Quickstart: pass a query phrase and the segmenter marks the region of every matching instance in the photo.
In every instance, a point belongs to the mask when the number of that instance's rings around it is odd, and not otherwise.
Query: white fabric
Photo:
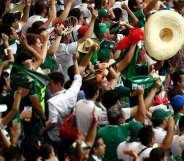
[[[91,125],[92,121],[92,112],[95,107],[95,109],[98,119],[98,123],[101,124],[101,123],[106,121],[107,123],[107,117],[106,112],[102,111],[102,109],[96,106],[94,102],[95,101],[88,100],[82,99],[84,100],[79,100],[76,105],[76,112],[75,110],[76,115],[77,125],[79,129],[82,133],[86,135]]]
[[[73,54],[77,52],[77,48],[78,44],[77,42],[73,42],[69,44],[62,43],[60,44],[58,50],[57,50],[55,55],[56,57],[56,61],[59,66],[60,64],[60,73],[61,71],[64,75],[65,79],[65,81],[68,80],[68,76],[67,71],[70,66],[73,65],[73,60],[72,58]]]
[[[95,109],[97,114],[98,120],[98,124],[101,125],[108,124],[107,113],[106,111],[102,111],[102,109],[100,107],[96,106],[94,102],[89,100],[86,100],[82,99],[84,100],[79,100],[76,105],[76,115],[77,125],[79,129],[82,133],[87,134],[88,131],[90,127],[92,120],[92,112],[95,107]],[[129,119],[131,115],[131,109],[129,108],[122,108],[122,112],[124,116],[125,120]]]
[[[51,140],[55,141],[59,141],[60,140],[59,135],[59,129],[58,129],[64,118],[71,112],[75,105],[77,100],[77,96],[79,92],[82,82],[82,77],[79,75],[75,75],[74,80],[71,86],[68,90],[63,90],[59,92],[54,96],[48,100],[49,112],[49,121],[47,122],[53,123],[57,123],[58,125],[57,127],[49,131],[48,134]]]
[[[94,155],[92,155],[92,158],[96,161],[101,161],[103,160]]]
[[[139,142],[135,142],[129,143],[123,142],[121,143],[120,143],[117,149],[118,160],[119,159],[121,159],[125,161],[132,161],[134,160],[130,157],[124,154],[123,153],[124,150],[133,150],[138,154],[145,148],[147,147],[143,145]],[[149,155],[152,149],[156,147],[158,147],[158,145],[157,144],[153,145],[155,146],[149,147],[146,149],[139,155],[140,161],[143,161],[143,159],[149,157]]]
[[[124,154],[123,151],[128,150],[133,150],[138,148],[136,147],[140,144],[137,142],[133,142],[129,143],[125,141],[121,143],[118,145],[117,151],[117,155],[119,160],[127,161],[131,161],[134,159],[128,155]]]
[[[161,144],[163,141],[167,133],[167,131],[162,128],[158,127],[154,128],[153,129],[155,135],[156,141],[158,144]]]
[[[34,15],[30,17],[29,17],[26,24],[24,25],[22,29],[22,33],[25,34],[27,32],[28,28],[30,28],[34,22],[39,21],[46,22],[48,19],[38,15]]]
[[[173,155],[173,156],[177,156],[180,155],[181,157],[182,154],[183,149],[184,151],[184,146],[182,149],[181,142],[184,141],[184,138],[181,136],[176,135],[173,137],[173,141],[171,147],[171,151]]]

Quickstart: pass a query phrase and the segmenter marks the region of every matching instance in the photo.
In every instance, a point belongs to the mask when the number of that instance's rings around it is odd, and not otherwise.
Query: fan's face
[[[136,0],[137,4],[137,8],[140,9],[142,9],[144,5],[143,0]]]

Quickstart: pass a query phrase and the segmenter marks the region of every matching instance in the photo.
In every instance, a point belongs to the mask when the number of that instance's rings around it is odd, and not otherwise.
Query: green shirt
[[[136,27],[142,28],[143,27],[144,27],[146,20],[145,16],[141,10],[136,10],[138,11],[134,12],[134,14],[137,18],[139,20],[137,24],[136,23]]]
[[[128,124],[124,124],[122,125],[108,125],[104,127],[100,128],[98,132],[100,136],[102,136],[103,139],[106,146],[106,149],[103,161],[118,161],[116,150],[119,144],[127,139],[128,135]]]

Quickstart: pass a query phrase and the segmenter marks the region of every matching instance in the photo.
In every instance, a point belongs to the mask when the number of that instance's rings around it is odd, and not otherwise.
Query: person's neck
[[[57,88],[54,92],[54,95],[58,93],[59,92],[63,91],[65,89],[62,87]]]

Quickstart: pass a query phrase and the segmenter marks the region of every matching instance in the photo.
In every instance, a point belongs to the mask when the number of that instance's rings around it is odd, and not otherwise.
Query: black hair
[[[75,72],[75,66],[73,65],[69,67],[67,73],[68,71],[68,75],[70,79],[70,80],[74,80]]]
[[[28,133],[22,141],[21,146],[22,151],[23,149],[23,154],[26,159],[26,161],[32,161],[37,159],[39,155],[38,153],[39,149],[39,140],[37,136],[35,135],[29,134]]]
[[[165,155],[165,153],[163,149],[159,147],[157,148],[152,149],[149,155],[151,160],[152,161],[162,161],[160,160],[164,159]]]
[[[37,15],[39,15],[45,12],[46,9],[48,12],[49,6],[43,2],[37,1],[35,5],[34,6],[34,13]]]
[[[119,119],[123,117],[121,109],[119,105],[120,104],[117,104],[113,106],[107,110],[107,115],[109,123],[109,124],[114,125],[118,125],[119,123]]]
[[[102,99],[102,103],[107,109],[111,107],[116,104],[119,98],[117,92],[114,90],[110,90],[108,91],[107,91],[103,94]]]
[[[27,60],[30,59],[34,58],[33,57],[32,53],[30,51],[24,49],[20,50],[20,51],[16,56],[15,60],[15,64],[22,65],[24,65],[22,63]]]
[[[84,83],[83,89],[86,97],[88,99],[89,99],[93,98],[97,93],[99,90],[99,86],[96,80],[90,80],[85,82]]]
[[[122,10],[119,8],[115,8],[114,7],[113,12],[115,16],[115,21],[119,21],[120,19],[123,15]]]
[[[70,10],[69,15],[70,16],[76,17],[78,20],[79,21],[82,14],[79,8],[74,8]]]
[[[141,129],[139,133],[139,138],[141,143],[145,146],[150,146],[150,145],[152,141],[152,139],[154,135],[154,130],[153,132],[152,126],[145,126],[142,128]]]
[[[60,83],[63,87],[64,83],[64,75],[60,72],[53,72],[48,75],[50,80],[54,81],[56,83]]]
[[[1,25],[0,28],[0,33],[3,33],[7,35],[8,36],[9,36],[13,33],[12,32],[11,26],[7,25]],[[1,34],[0,36],[2,36]]]
[[[103,137],[99,134],[97,134],[95,138],[94,144],[93,145],[91,149],[91,153],[93,153],[95,148],[96,148],[100,145],[98,145],[98,141],[99,139],[103,139]]]
[[[175,72],[171,75],[172,81],[173,79],[174,86],[177,86],[177,82],[180,82],[181,78],[180,80],[180,75],[184,74],[184,66],[179,66],[181,67],[176,68]]]
[[[180,120],[179,121],[179,128],[182,133],[184,130],[184,116],[181,116]]]
[[[177,11],[181,11],[182,9],[183,7],[184,9],[184,2],[182,1],[177,1],[179,2],[175,2],[174,5],[174,9]]]
[[[52,146],[49,144],[43,143],[45,144],[42,144],[39,151],[39,155],[41,156],[44,161],[50,158],[50,154],[52,153]]]
[[[23,156],[21,151],[18,147],[12,146],[11,146],[5,151],[4,155],[3,155],[6,161],[10,161],[14,160],[17,161],[21,160],[21,159]]]
[[[27,33],[32,33],[39,34],[44,31],[47,30],[43,27],[42,26],[44,23],[41,21],[37,21],[35,22],[34,22],[30,28],[29,27]]]
[[[128,6],[133,13],[134,11],[135,13],[136,9],[135,7],[137,6],[137,4],[136,0],[129,0],[128,2]]]

